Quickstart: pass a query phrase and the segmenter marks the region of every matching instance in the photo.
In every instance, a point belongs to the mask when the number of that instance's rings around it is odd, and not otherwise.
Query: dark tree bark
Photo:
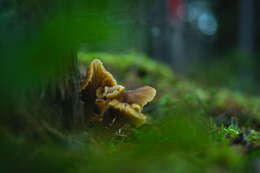
[[[80,87],[80,76],[78,68],[77,58],[75,52],[71,52],[70,56],[72,57],[71,62],[61,67],[62,71],[65,69],[65,74],[61,73],[61,74],[52,78],[48,83],[47,87],[43,89],[43,99],[48,105],[51,109],[56,110],[55,113],[57,113],[58,118],[53,119],[60,121],[63,129],[67,130],[71,130],[81,128],[83,125],[84,120],[83,113],[83,108],[79,97]]]
[[[63,41],[58,39],[60,35],[57,38],[49,36],[51,35],[55,36],[55,29],[48,37],[41,36],[41,27],[45,17],[49,17],[48,1],[42,1],[38,3],[34,3],[30,6],[22,1],[17,1],[13,8],[10,4],[10,9],[5,11],[16,11],[5,18],[4,25],[5,30],[1,35],[5,42],[0,42],[0,45],[3,51],[1,61],[3,64],[0,71],[3,76],[3,82],[0,82],[0,86],[1,94],[6,102],[1,102],[0,106],[3,114],[0,118],[0,124],[8,126],[16,132],[21,132],[25,130],[32,131],[45,126],[43,124],[51,126],[60,129],[70,130],[82,127],[84,121],[81,103],[79,98],[80,82],[80,78],[77,61],[77,50],[75,44],[68,44],[69,41],[65,39],[66,43],[60,43]],[[49,71],[53,71],[52,76],[49,76]],[[67,46],[66,47],[60,46],[55,47],[59,44]],[[42,83],[42,85],[39,90],[39,83]],[[42,7],[38,11],[36,7]],[[42,67],[42,71],[36,69]],[[50,15],[55,15],[54,12]],[[47,6],[40,6],[43,4]],[[29,48],[24,50],[22,48]]]
[[[165,0],[152,0],[154,1],[149,1],[151,8],[148,15],[148,30],[147,35],[148,33],[147,40],[148,45],[147,47],[147,51],[149,56],[167,63],[171,64],[172,58],[171,52],[170,47],[171,49],[171,44],[169,34],[169,25],[168,16],[167,1]]]
[[[255,36],[254,29],[255,28],[254,25],[255,25],[254,18],[254,0],[240,0],[239,11],[239,47],[242,52],[248,53],[252,53],[254,48],[254,34]]]

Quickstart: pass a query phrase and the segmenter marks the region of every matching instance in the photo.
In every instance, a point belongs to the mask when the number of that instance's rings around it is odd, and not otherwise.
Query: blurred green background
[[[1,0],[0,4],[0,78],[0,93],[1,97],[0,106],[0,172],[162,172],[259,172],[260,121],[259,74],[260,23],[257,18],[259,14],[260,5],[257,0],[224,1],[190,0],[134,0],[130,1],[108,0]],[[86,68],[93,58],[100,58],[118,81],[129,89],[149,85],[157,88],[157,95],[154,101],[142,110],[148,115],[150,123],[141,128],[129,128],[118,130],[87,124],[82,121],[82,111],[81,102],[78,97],[80,80],[84,77]]]

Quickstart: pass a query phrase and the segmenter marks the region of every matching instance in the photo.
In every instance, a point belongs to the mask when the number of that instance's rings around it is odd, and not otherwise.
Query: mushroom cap
[[[100,60],[94,59],[89,65],[86,73],[86,77],[81,84],[80,88],[81,92],[81,99],[85,102],[84,105],[88,113],[91,114],[96,115],[99,121],[103,121],[103,117],[108,119],[112,116],[120,117],[124,120],[130,119],[133,123],[135,125],[138,127],[142,125],[147,122],[147,117],[143,114],[141,112],[144,105],[153,100],[156,94],[156,90],[149,86],[142,87],[134,90],[125,91],[125,87],[118,85],[112,74],[107,71]]]
[[[92,86],[96,89],[99,87],[109,86],[111,87],[115,85],[117,85],[117,83],[112,74],[107,71],[103,65],[103,63],[98,59],[94,59],[90,64],[88,68],[86,73],[86,77],[82,83],[81,86],[81,90],[83,90],[87,88],[87,87],[91,85]]]
[[[146,119],[147,119],[145,115],[140,112],[136,111],[134,107],[133,107],[127,103],[118,102],[120,101],[113,99],[115,100],[110,101],[108,105],[109,109],[117,110],[119,113],[127,117],[138,127],[146,123]]]
[[[96,94],[97,98],[112,99],[118,99],[122,97],[125,90],[125,89],[126,88],[121,85],[116,85],[112,87],[105,86],[104,88],[100,87],[96,90]]]
[[[141,108],[138,104],[132,104],[131,107],[138,112],[141,112],[142,109]]]
[[[98,59],[94,59],[90,64],[88,68],[86,73],[86,77],[82,83],[80,89],[83,95],[83,97],[88,97],[86,98],[82,98],[85,100],[92,100],[96,98],[96,91],[98,88],[107,86],[108,87],[112,87],[118,84],[112,75],[112,74],[107,71],[104,67],[102,62]]]
[[[145,86],[140,88],[139,88],[135,90],[129,90],[124,93],[123,98],[123,102],[125,102],[131,104],[138,104],[141,108],[142,109],[144,105],[145,105],[149,102],[151,102],[154,98],[156,94],[156,90],[153,88],[149,86]]]

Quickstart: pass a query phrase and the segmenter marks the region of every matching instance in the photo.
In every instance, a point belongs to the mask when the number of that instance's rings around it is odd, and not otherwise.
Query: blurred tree
[[[77,62],[77,52],[82,43],[94,43],[100,40],[106,40],[113,36],[116,31],[113,24],[106,18],[109,13],[108,4],[113,1],[105,0],[97,2],[93,0],[88,1],[80,0],[76,1],[70,0],[11,0],[13,1],[5,0],[1,2],[1,11],[0,16],[3,20],[3,25],[0,29],[0,35],[1,39],[0,44],[2,65],[0,70],[1,78],[3,79],[0,83],[0,91],[3,98],[0,105],[3,111],[0,122],[4,124],[10,123],[14,128],[25,126],[30,126],[24,122],[47,121],[56,125],[60,124],[61,128],[68,130],[78,128],[82,126],[84,119],[78,94],[79,90],[80,79]],[[28,118],[33,120],[27,120]]]
[[[216,46],[218,52],[228,51],[229,50],[235,48],[235,46],[237,42],[237,37],[238,29],[237,31],[238,25],[238,21],[237,16],[238,12],[236,7],[239,5],[238,1],[234,2],[230,1],[220,0],[215,2],[215,7],[216,5],[215,11],[218,18],[219,24],[219,28],[217,33]]]
[[[148,12],[149,16],[148,19],[148,30],[147,34],[148,34],[147,42],[148,44],[147,49],[148,55],[152,57],[160,60],[164,62],[171,63],[171,58],[172,58],[170,49],[171,47],[171,41],[169,35],[169,23],[168,18],[169,16],[167,6],[167,0],[153,0],[150,2],[150,9]]]
[[[240,0],[239,4],[239,46],[240,50],[246,53],[251,53],[253,52],[255,40],[254,39],[254,26],[256,22],[254,22],[255,13],[254,12],[254,0]]]

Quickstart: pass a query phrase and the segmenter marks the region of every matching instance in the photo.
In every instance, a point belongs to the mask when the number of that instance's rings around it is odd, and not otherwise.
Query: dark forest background
[[[260,2],[256,0],[218,0],[214,1],[204,0],[134,0],[128,1],[108,0],[0,0],[0,136],[0,169],[9,172],[61,172],[143,172],[149,170],[160,172],[164,167],[166,172],[201,172],[201,167],[206,172],[241,172],[246,171],[259,172],[260,110],[259,92],[260,80],[260,22],[258,18],[260,14]],[[118,134],[118,129],[110,129],[86,123],[83,104],[80,98],[80,83],[84,76],[86,68],[93,58],[100,58],[119,81],[127,87],[149,85],[157,89],[157,95],[154,102],[143,110],[149,116],[149,125],[139,128],[119,129],[127,134]]]
[[[41,32],[50,33],[43,31],[42,26],[49,25],[49,20],[58,20],[59,14],[63,23],[58,24],[45,30],[54,29],[57,34],[71,35],[71,38],[59,38],[59,35],[50,36],[55,41],[61,41],[57,39],[67,39],[72,49],[83,49],[89,51],[127,52],[132,51],[141,52],[149,56],[171,65],[176,72],[190,76],[193,78],[200,75],[202,80],[204,75],[210,74],[218,76],[219,74],[227,83],[221,83],[238,89],[247,90],[255,94],[257,89],[252,87],[253,83],[258,83],[259,43],[260,41],[258,16],[260,6],[258,1],[254,0],[227,1],[187,0],[167,0],[137,1],[125,2],[108,0],[98,2],[86,1],[64,1],[60,0],[52,1],[40,1],[28,0],[24,1],[14,0],[2,0],[0,5],[2,26],[1,33],[3,52],[12,52],[13,46],[20,47],[19,42],[24,45],[23,39],[29,44],[29,39],[35,39]],[[228,75],[234,75],[230,77],[235,81],[226,81],[225,70]],[[223,74],[212,69],[222,68]],[[214,85],[214,81],[208,81],[207,84]],[[208,74],[202,74],[204,70],[208,70]],[[14,59],[13,62],[19,62]]]

